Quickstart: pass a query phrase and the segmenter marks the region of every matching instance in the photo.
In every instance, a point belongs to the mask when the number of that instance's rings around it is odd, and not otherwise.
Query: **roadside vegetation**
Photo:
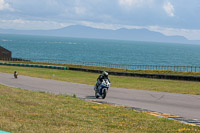
[[[132,77],[118,76],[114,76],[110,75],[111,83],[112,83],[111,87],[116,87],[134,89],[157,91],[175,93],[189,94],[200,95],[200,82],[188,81],[173,80],[155,79],[146,78]],[[99,74],[95,73],[83,72],[80,71],[62,70],[53,69],[41,68],[21,67],[11,66],[0,66],[0,72],[11,73],[12,73],[16,70],[18,73],[20,79],[20,75],[23,75],[36,77],[63,81],[70,82],[85,84],[94,85]]]
[[[62,132],[60,133],[69,132],[94,132],[98,133],[107,132],[128,132],[141,133],[145,132],[148,133],[157,132],[161,133],[172,132],[200,132],[200,127],[183,124],[176,121],[166,119],[153,116],[146,113],[132,110],[117,106],[111,105],[92,103],[86,102],[83,100],[75,98],[72,96],[57,95],[40,92],[36,92],[8,87],[0,84],[0,125],[0,130],[15,133],[28,133],[32,132],[37,133],[41,133],[46,132],[51,133]]]
[[[33,62],[27,61],[3,61],[1,62],[17,63],[32,64],[36,64],[51,65],[64,66],[69,67],[82,68],[93,69],[98,70],[102,70],[102,69],[106,71],[124,72],[126,72],[140,73],[155,74],[163,74],[180,75],[187,75],[200,76],[200,72],[193,72],[187,71],[189,72],[185,71],[186,72],[181,71],[177,71],[163,70],[138,70],[122,69],[114,68],[104,67],[92,66],[78,65],[66,64],[50,63]]]

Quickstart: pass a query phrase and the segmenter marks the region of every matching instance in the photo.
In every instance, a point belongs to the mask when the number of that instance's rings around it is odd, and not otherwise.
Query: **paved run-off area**
[[[25,76],[20,75],[18,79],[14,79],[12,74],[0,73],[0,84],[1,84],[18,88],[26,89],[36,91],[41,91],[59,94],[75,95],[80,98],[87,99],[85,100],[91,101],[109,103],[126,106],[133,107],[133,109],[146,111],[151,113],[157,115],[162,114],[160,116],[169,117],[173,117],[170,115],[174,115],[173,119],[181,120],[190,122],[188,123],[193,123],[200,124],[199,119],[200,121],[200,95],[196,95],[178,94],[162,92],[148,91],[129,89],[121,88],[117,88],[111,87],[106,98],[107,99],[95,99],[94,94],[93,85],[88,85],[58,81],[38,78]],[[195,121],[190,119],[198,119]],[[155,110],[157,112],[151,112]],[[162,113],[167,113],[163,115]],[[181,117],[174,117],[179,116]]]

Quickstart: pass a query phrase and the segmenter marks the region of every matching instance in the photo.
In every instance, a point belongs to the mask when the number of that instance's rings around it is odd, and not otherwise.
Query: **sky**
[[[160,32],[166,35],[178,35],[183,36],[190,40],[200,40],[200,0],[0,0],[0,29],[18,29],[22,30],[51,29],[56,29],[65,27],[71,25],[79,24],[92,27],[106,29],[113,29],[126,28],[130,29],[134,28],[138,29],[145,28],[154,31]]]

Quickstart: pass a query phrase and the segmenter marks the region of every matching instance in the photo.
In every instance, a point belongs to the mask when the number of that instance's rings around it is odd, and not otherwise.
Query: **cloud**
[[[133,6],[138,6],[142,4],[143,4],[144,1],[142,0],[119,0],[119,4],[123,6],[132,6],[135,5]]]
[[[10,7],[10,5],[3,0],[0,0],[0,11],[6,10],[13,11],[14,11],[14,9]]]
[[[162,27],[160,26],[150,26],[146,27],[146,28],[152,31],[154,31],[162,33],[165,35],[170,36],[177,36],[175,35],[183,36],[190,40],[200,40],[199,38],[200,34],[200,29],[192,29],[176,28]]]
[[[190,39],[199,39],[200,21],[200,10],[199,6],[200,4],[200,0],[194,0],[190,1],[186,0],[123,0],[0,0],[0,28],[15,29],[49,29],[60,28],[68,25],[69,24],[81,24],[101,28],[112,29],[116,29],[124,27],[129,28],[141,28],[143,27],[149,29],[148,26],[152,26],[169,27],[167,28],[153,29],[157,31],[164,33],[166,35],[183,35]]]
[[[86,9],[82,7],[74,7],[75,13],[78,15],[84,15],[86,13]]]
[[[177,28],[173,28],[157,26],[142,26],[126,25],[116,24],[98,23],[86,21],[71,21],[71,23],[67,23],[52,21],[38,21],[19,19],[14,19],[12,20],[0,20],[0,28],[3,29],[17,29],[32,30],[36,30],[43,29],[41,30],[55,29],[62,28],[70,25],[79,24],[95,28],[104,29],[112,29],[114,30],[122,28],[133,29],[147,29],[151,31],[154,31],[162,33],[165,35],[170,36],[177,36],[175,35],[183,36],[190,40],[199,40],[200,33],[200,29],[191,29]],[[48,27],[51,26],[51,28]]]
[[[73,24],[71,23],[65,23],[53,21],[38,21],[40,20],[36,21],[32,20],[16,19],[11,19],[9,20],[0,20],[0,28],[3,29],[15,29],[32,30],[36,30],[43,29],[41,30],[55,29],[62,28]],[[50,27],[52,28],[49,28]]]
[[[163,8],[167,14],[168,16],[172,17],[176,16],[174,14],[174,7],[170,2],[166,2],[163,7]]]
[[[113,24],[101,23],[97,23],[85,21],[81,21],[80,23],[77,23],[83,25],[90,27],[101,29],[109,29],[116,30],[121,28],[134,29],[140,29],[145,28],[147,27],[135,26],[127,25]]]
[[[126,8],[131,8],[129,7],[133,8],[136,7],[140,7],[144,5],[149,5],[155,1],[153,0],[118,0],[119,5]]]

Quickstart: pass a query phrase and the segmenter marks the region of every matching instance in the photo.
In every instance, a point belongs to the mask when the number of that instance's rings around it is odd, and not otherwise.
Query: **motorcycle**
[[[102,97],[102,99],[106,99],[105,98],[108,92],[108,90],[111,84],[108,79],[103,79],[103,81],[98,87],[97,89],[95,84],[95,88],[94,86],[95,94],[96,99],[97,98]]]

